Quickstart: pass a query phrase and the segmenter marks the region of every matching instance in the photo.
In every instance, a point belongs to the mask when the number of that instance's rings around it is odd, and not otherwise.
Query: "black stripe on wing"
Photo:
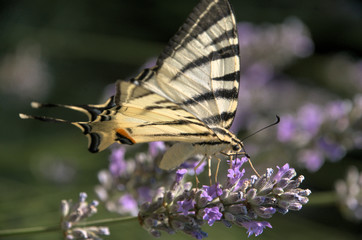
[[[209,53],[207,56],[202,56],[190,62],[186,65],[174,76],[172,80],[173,80],[177,79],[180,75],[191,69],[196,68],[210,62],[211,61],[220,59],[224,59],[238,55],[239,50],[238,52],[239,45],[230,45],[228,46]]]
[[[234,88],[230,89],[220,89],[213,92],[209,92],[197,95],[194,96],[182,102],[181,104],[186,105],[190,105],[203,104],[199,102],[220,98],[225,99],[236,99],[238,96],[238,90],[237,88]]]
[[[213,77],[212,80],[219,81],[234,81],[239,79],[240,77],[240,71],[235,71],[237,72],[234,72],[227,74],[224,75],[219,77]]]
[[[157,65],[161,67],[163,60],[170,56],[172,56],[174,51],[179,47],[187,45],[188,43],[207,30],[220,20],[231,15],[231,8],[227,0],[203,0],[194,8],[192,12],[178,31],[170,40],[167,46],[161,54],[157,61]],[[234,32],[230,35],[227,36],[230,38],[236,37],[236,32]],[[227,38],[225,34],[218,37],[225,35],[223,38]]]
[[[144,124],[139,125],[136,127],[143,127],[154,126],[158,126],[156,125],[163,127],[161,126],[172,125],[191,125],[206,126],[201,122],[196,122],[184,120],[176,120],[172,121],[166,121],[152,122]]]
[[[198,133],[179,133],[171,134],[173,133],[169,134],[159,134],[145,135],[142,136],[148,136],[161,137],[165,136],[169,137],[173,137],[174,135],[175,139],[176,141],[177,137],[179,137],[184,136],[182,137],[189,136],[198,136],[196,137],[203,136],[217,136],[213,134],[210,134],[210,132],[202,132]]]
[[[235,29],[231,29],[231,30],[226,31],[222,33],[223,34],[216,38],[215,37],[212,41],[212,44],[216,45],[220,43],[225,40],[232,39],[236,39],[238,38],[237,31]],[[239,49],[237,49],[238,51],[239,53]]]
[[[223,112],[223,113],[208,117],[200,119],[203,121],[203,122],[209,125],[219,124],[221,122],[219,121],[226,122],[234,118],[235,114],[236,111],[232,112]]]

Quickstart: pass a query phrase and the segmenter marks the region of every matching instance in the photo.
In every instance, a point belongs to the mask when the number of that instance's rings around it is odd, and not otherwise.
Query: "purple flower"
[[[330,118],[334,120],[336,120],[340,119],[348,114],[352,107],[352,105],[350,101],[345,101],[338,100],[330,102],[327,107],[327,112]]]
[[[133,197],[131,194],[126,194],[119,198],[119,202],[120,206],[122,206],[123,211],[129,213],[133,216],[137,216],[138,212],[138,206],[137,202]]]
[[[246,82],[247,82],[254,85],[252,87],[256,88],[259,87],[263,86],[273,78],[274,74],[273,68],[264,64],[260,62],[257,63],[255,63],[247,68],[243,76]]]
[[[166,147],[164,143],[165,142],[158,141],[156,142],[150,142],[149,145],[149,152],[152,157],[156,157],[159,153],[161,153],[165,151]]]
[[[207,233],[200,230],[196,231],[194,231],[190,233],[190,235],[199,240],[204,238],[208,237],[208,234]]]
[[[346,153],[346,151],[342,145],[337,144],[326,138],[320,138],[318,142],[318,144],[329,158],[333,161],[336,161],[341,159]]]
[[[188,169],[188,173],[187,174],[192,176],[193,175],[195,174],[194,168],[198,165],[200,160],[198,159],[194,160],[189,160],[185,162],[180,165],[181,168],[184,168]],[[200,166],[196,169],[196,175],[198,175],[203,172],[206,165],[207,165],[207,161],[203,161]]]
[[[194,199],[190,198],[187,199],[182,201],[177,201],[178,206],[179,206],[178,210],[180,213],[181,211],[183,215],[187,216],[189,214],[189,210],[193,209],[195,205],[195,203],[196,203]]]
[[[78,202],[74,202],[71,200],[61,200],[61,209],[62,217],[60,225],[65,239],[89,239],[89,235],[94,239],[101,239],[100,236],[105,235],[110,235],[108,227],[94,226],[84,227],[84,220],[94,215],[97,211],[98,201],[93,200],[90,204],[86,201],[87,195],[86,193],[80,193],[79,200]]]
[[[201,226],[206,223],[211,226],[216,222],[223,222],[228,228],[233,224],[244,227],[248,230],[249,236],[253,234],[257,236],[261,234],[264,228],[272,226],[267,222],[258,222],[257,219],[262,218],[270,218],[277,212],[285,214],[290,210],[297,211],[301,209],[303,205],[307,203],[311,190],[298,188],[304,179],[303,175],[293,179],[296,175],[296,171],[287,164],[282,167],[280,167],[278,172],[275,177],[271,168],[267,169],[265,173],[260,177],[253,175],[248,178],[243,177],[240,181],[244,181],[246,183],[239,188],[235,186],[222,185],[218,183],[211,186],[203,186],[202,189],[198,188],[191,188],[191,183],[185,184],[180,184],[175,188],[168,190],[163,194],[153,198],[153,202],[144,204],[140,207],[139,218],[141,224],[145,229],[151,233],[157,232],[159,237],[161,231],[172,233],[181,231],[192,236],[197,239],[202,239],[208,235],[201,231]],[[163,187],[159,190],[164,191]]]
[[[118,177],[122,175],[125,172],[126,168],[126,162],[124,159],[125,153],[126,151],[124,147],[120,147],[118,148],[112,149],[112,152],[110,157],[110,161],[109,170],[111,173],[113,177]]]
[[[205,185],[202,187],[203,189],[207,194],[209,196],[213,199],[214,199],[222,194],[222,189],[221,189],[219,184],[217,183],[211,186],[207,186]]]
[[[324,159],[323,155],[320,151],[316,150],[304,150],[300,152],[298,159],[308,170],[314,172],[318,170],[323,165]]]
[[[293,137],[296,131],[297,126],[296,125],[295,119],[291,115],[287,115],[282,117],[280,122],[277,127],[278,127],[277,132],[277,137],[279,141],[283,142],[290,141]]]
[[[247,233],[249,238],[253,233],[256,236],[260,235],[263,231],[265,227],[273,228],[272,227],[270,223],[265,221],[261,222],[254,221],[250,221],[248,222],[244,222],[240,224],[247,229],[248,229]]]
[[[212,201],[213,199],[211,196],[210,197],[206,191],[203,191],[200,196],[202,198],[204,198],[208,201]]]
[[[244,156],[245,157],[239,158],[234,159],[236,160],[232,160],[232,167],[233,169],[237,169],[241,168],[241,167],[244,163],[248,161],[248,158]],[[228,159],[228,163],[230,163],[229,161]]]
[[[279,168],[281,167],[277,166],[278,170],[278,173],[274,176],[273,180],[277,182],[280,181],[280,180],[287,171],[289,171],[290,168],[288,163],[284,165],[282,166],[284,167]]]
[[[184,176],[188,171],[187,169],[178,169],[176,172],[176,182],[178,183],[182,180]]]
[[[150,188],[145,186],[142,186],[137,189],[138,197],[139,202],[144,203],[144,202],[148,202],[152,201],[152,197],[151,194],[152,192]]]
[[[204,214],[203,219],[207,221],[209,226],[211,226],[213,225],[215,221],[220,220],[223,215],[222,214],[219,210],[219,207],[215,206],[216,207],[206,208],[204,210]]]
[[[228,176],[228,182],[232,185],[233,185],[240,180],[243,175],[244,175],[245,171],[245,169],[241,169],[243,170],[241,172],[239,168],[231,168],[233,169],[228,169],[228,173],[227,178]]]
[[[299,110],[298,115],[299,124],[303,130],[308,131],[309,135],[313,136],[318,132],[323,120],[323,113],[322,109],[318,106],[314,104],[308,104],[304,106]]]

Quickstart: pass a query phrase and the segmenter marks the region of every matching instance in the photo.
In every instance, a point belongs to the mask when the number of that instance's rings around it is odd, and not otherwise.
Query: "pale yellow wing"
[[[94,152],[101,151],[114,142],[118,142],[122,144],[131,144],[156,141],[172,141],[196,143],[219,141],[214,132],[209,129],[205,124],[176,104],[169,101],[161,96],[134,84],[128,82],[120,81],[117,84],[118,88],[117,93],[114,99],[115,106],[105,110],[96,117],[94,121],[88,122],[78,122],[73,124],[81,128],[86,136],[89,138],[89,151]]]

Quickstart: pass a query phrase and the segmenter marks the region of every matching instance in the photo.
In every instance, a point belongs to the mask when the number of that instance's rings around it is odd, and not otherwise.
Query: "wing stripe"
[[[144,108],[147,112],[148,111],[159,109],[168,109],[176,111],[181,109],[180,108],[180,107],[172,105],[170,106],[165,106],[159,105],[161,106],[148,106]]]
[[[220,89],[213,92],[209,92],[191,97],[190,99],[186,100],[180,104],[187,105],[201,104],[200,102],[214,99],[217,98],[228,99],[233,100],[236,96],[237,98],[238,90],[237,88],[234,88],[230,89]]]
[[[136,127],[143,127],[159,125],[159,126],[174,125],[193,125],[191,124],[202,126],[206,126],[203,123],[195,122],[184,120],[177,120],[173,121],[169,121],[167,122],[163,121],[148,123],[139,125]]]
[[[134,78],[130,80],[131,82],[136,84],[137,85],[138,85],[137,81],[146,81],[153,77],[153,76],[155,72],[151,69],[147,68],[143,70],[139,75]]]
[[[226,141],[221,141],[222,140],[218,141],[211,141],[197,142],[192,145],[217,145],[226,144],[230,143]]]
[[[210,134],[210,132],[201,132],[197,133],[184,133],[168,134],[154,134],[146,135],[146,134],[142,136],[147,136],[162,137],[166,136],[171,137],[176,136],[174,137],[185,136],[214,136],[214,134]]]
[[[201,1],[200,4],[195,7],[193,12],[190,14],[185,23],[180,29],[178,33],[174,37],[170,39],[169,45],[165,48],[158,60],[157,65],[161,66],[164,59],[171,55],[181,47],[185,45],[193,40],[198,36],[212,27],[216,23],[220,20],[224,18],[228,18],[231,14],[230,7],[227,1],[224,0],[225,4],[217,4],[221,1]]]
[[[211,46],[212,44],[216,45],[224,41],[225,40],[235,40],[237,43],[237,37],[235,29],[231,29],[227,31],[223,33],[223,34],[216,38],[214,38],[210,44]]]
[[[184,73],[189,70],[203,65],[210,62],[211,59],[211,61],[221,59],[225,59],[231,57],[233,57],[237,55],[239,46],[236,43],[235,45],[231,45],[217,50],[209,53],[208,56],[203,56],[196,59],[192,61],[185,66],[174,76],[172,80],[174,80],[179,77]]]
[[[219,123],[220,121],[224,121],[226,122],[234,118],[235,113],[236,111],[232,112],[223,112],[223,113],[212,116],[205,118],[203,118],[200,120],[206,123]]]
[[[232,81],[232,82],[236,80],[237,79],[239,79],[239,71],[237,71],[217,77],[213,77],[212,80],[219,81]]]

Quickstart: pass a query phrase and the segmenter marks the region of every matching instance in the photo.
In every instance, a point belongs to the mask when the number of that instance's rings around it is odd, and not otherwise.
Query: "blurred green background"
[[[1,116],[0,161],[0,229],[58,224],[60,199],[77,199],[79,192],[86,191],[91,199],[96,198],[93,189],[97,182],[97,171],[108,167],[108,151],[93,155],[88,152],[86,138],[75,128],[19,119],[18,112],[55,116],[71,120],[83,120],[83,116],[66,111],[42,110],[31,110],[29,103],[34,100],[42,102],[79,104],[100,102],[107,85],[136,74],[141,65],[150,58],[158,55],[169,38],[173,35],[197,2],[193,0],[171,1],[167,0],[67,1],[24,0],[20,1],[0,1],[0,112]],[[290,16],[296,16],[308,27],[315,45],[315,54],[309,58],[294,62],[286,71],[296,79],[307,78],[318,79],[315,63],[336,53],[346,53],[358,59],[362,57],[362,3],[357,0],[309,0],[303,1],[273,0],[231,0],[237,20],[256,24],[265,23],[280,23]],[[310,205],[306,205],[300,212],[290,213],[285,216],[277,215],[270,220],[274,228],[265,231],[259,239],[361,239],[360,224],[345,221],[334,205],[314,205],[312,196]],[[325,180],[343,178],[345,162],[337,166],[330,164],[323,167],[321,171],[313,175],[300,171],[308,177],[302,188],[310,188],[313,192],[332,190],[334,184]],[[140,239],[153,238],[136,223],[110,225],[111,236],[105,239]],[[205,227],[210,239],[246,239],[245,230],[235,227],[228,229],[219,224],[211,228]],[[9,237],[5,239],[62,239],[58,232],[29,236]],[[162,239],[191,239],[181,233],[174,236],[163,234]],[[116,216],[101,209],[94,219]]]

